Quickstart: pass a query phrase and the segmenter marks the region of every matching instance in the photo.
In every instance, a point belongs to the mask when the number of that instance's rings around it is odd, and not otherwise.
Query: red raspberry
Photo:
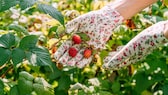
[[[85,58],[89,58],[91,56],[92,52],[90,49],[85,49],[84,52],[84,54],[83,54]]]
[[[72,41],[76,44],[80,44],[81,42],[81,37],[79,35],[75,34],[74,36],[73,34]]]
[[[70,47],[68,52],[69,54],[69,56],[74,57],[77,55],[77,49],[73,47]]]

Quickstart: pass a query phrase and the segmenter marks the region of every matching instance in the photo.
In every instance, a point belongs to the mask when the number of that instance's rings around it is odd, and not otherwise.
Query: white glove
[[[90,39],[90,40],[86,42],[88,45],[88,47],[93,46],[95,51],[96,50],[99,49],[103,49],[105,45],[112,33],[112,30],[116,28],[117,26],[123,22],[123,18],[117,11],[112,8],[112,5],[108,5],[99,10],[90,12],[80,16],[67,23],[66,27],[67,31],[65,32],[69,33],[73,32],[74,33],[79,33],[79,32],[87,34]],[[80,68],[84,67],[84,66],[92,61],[92,59],[93,55],[92,54],[89,58],[85,58],[83,55],[83,53],[86,47],[82,48],[84,47],[81,48],[81,44],[74,44],[74,42],[70,40],[68,40],[60,46],[54,55],[55,58],[58,62],[63,64],[64,65],[72,66],[76,66]],[[74,47],[77,51],[77,55],[73,57],[71,56],[69,56],[69,49],[70,47]]]
[[[158,23],[157,23],[146,29],[140,33],[135,37],[119,51],[117,53],[113,54],[109,53],[109,57],[108,55],[104,60],[104,63],[103,68],[110,69],[118,69],[122,67],[127,66],[131,64],[141,60],[143,59],[155,49],[160,46],[163,45],[164,45],[164,43],[168,41],[168,39],[164,36],[164,32],[168,31],[168,21],[162,21]]]

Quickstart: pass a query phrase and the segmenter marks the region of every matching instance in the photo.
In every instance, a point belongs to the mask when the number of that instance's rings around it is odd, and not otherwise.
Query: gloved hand
[[[139,61],[143,59],[155,49],[160,46],[164,44],[164,43],[168,41],[164,34],[167,30],[168,32],[168,21],[162,21],[155,24],[148,28],[143,31],[136,36],[127,44],[120,50],[114,53],[114,52],[109,53],[109,55],[104,59],[104,63],[103,68],[116,70],[122,67],[127,66],[138,61]]]
[[[116,10],[112,8],[112,5],[108,5],[97,11],[92,11],[83,15],[80,16],[71,21],[66,24],[66,31],[67,33],[71,33],[73,32],[74,34],[79,33],[85,33],[90,39],[90,40],[86,42],[88,46],[86,47],[81,47],[81,44],[76,44],[71,40],[69,40],[63,43],[58,49],[54,55],[54,57],[58,62],[63,64],[64,65],[72,66],[76,66],[80,68],[84,67],[87,64],[91,62],[93,55],[87,58],[83,56],[85,54],[83,54],[85,49],[91,46],[93,46],[94,50],[101,49],[103,49],[105,45],[112,33],[112,30],[116,28],[118,25],[122,23],[123,19],[123,18]],[[69,50],[71,46],[72,47],[73,47],[72,53],[74,51],[76,52],[72,54],[74,56],[70,56],[69,52],[72,52]],[[78,36],[77,39],[79,38]],[[74,49],[75,47],[75,51]]]

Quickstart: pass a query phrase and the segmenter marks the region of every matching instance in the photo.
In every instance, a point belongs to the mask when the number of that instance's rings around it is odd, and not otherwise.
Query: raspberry
[[[85,49],[84,52],[84,54],[83,54],[85,58],[89,58],[91,56],[92,52],[90,49]]]
[[[79,35],[75,34],[74,36],[73,34],[72,41],[76,44],[80,44],[81,42],[81,37]]]
[[[75,57],[77,53],[77,49],[72,47],[70,47],[68,52],[69,54],[69,56],[74,57]]]

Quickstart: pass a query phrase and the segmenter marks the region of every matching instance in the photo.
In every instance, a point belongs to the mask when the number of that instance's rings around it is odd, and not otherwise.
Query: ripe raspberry
[[[84,54],[83,54],[85,58],[89,58],[91,56],[92,52],[90,49],[85,49],[84,52]]]
[[[77,52],[76,48],[70,47],[68,52],[69,54],[69,56],[74,57],[76,56]]]
[[[81,37],[79,35],[75,34],[74,36],[73,34],[72,41],[76,44],[80,44],[81,42]]]
[[[57,48],[58,47],[53,47],[52,50],[52,54],[54,54],[56,52]]]

